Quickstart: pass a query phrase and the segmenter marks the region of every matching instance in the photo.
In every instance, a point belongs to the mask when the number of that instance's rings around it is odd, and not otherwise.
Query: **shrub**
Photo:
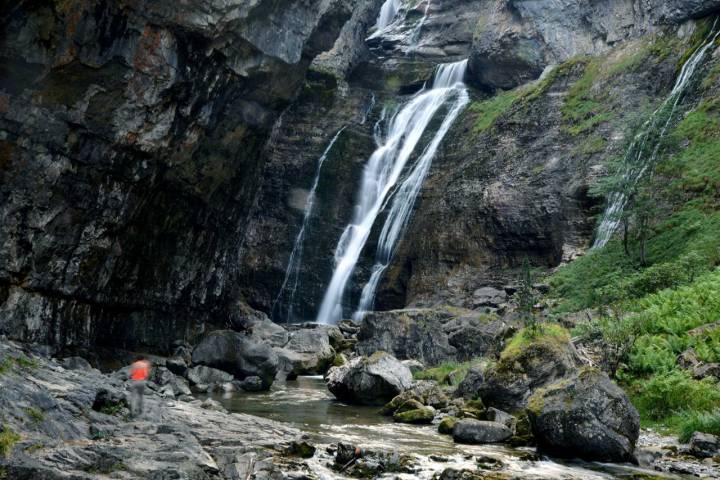
[[[715,435],[720,435],[720,410],[716,410],[711,412],[695,412],[683,414],[680,429],[679,440],[684,443],[688,442],[694,432],[698,432],[707,433]]]
[[[673,371],[657,375],[647,380],[637,380],[633,386],[638,393],[633,397],[635,405],[643,416],[653,419],[661,419],[675,413],[679,413],[689,411],[706,412],[720,407],[720,389],[714,380],[704,379],[699,381],[692,378],[685,371],[673,370]]]

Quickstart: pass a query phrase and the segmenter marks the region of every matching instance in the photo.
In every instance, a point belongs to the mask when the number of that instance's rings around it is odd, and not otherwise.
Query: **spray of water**
[[[392,252],[406,225],[413,205],[431,162],[443,138],[459,113],[468,102],[467,90],[462,82],[467,66],[467,60],[439,66],[432,88],[422,90],[393,114],[388,123],[387,132],[384,136],[379,122],[376,126],[376,140],[380,144],[366,164],[352,222],[345,229],[339,240],[335,253],[335,268],[320,308],[317,319],[318,323],[334,324],[343,316],[342,302],[346,287],[377,218],[392,191],[396,194],[382,233],[383,252]],[[432,120],[443,107],[447,107],[442,123],[414,163],[410,162],[411,156],[418,146]],[[397,185],[410,161],[409,171],[401,184]],[[388,255],[384,255],[377,261],[383,264],[387,261]]]

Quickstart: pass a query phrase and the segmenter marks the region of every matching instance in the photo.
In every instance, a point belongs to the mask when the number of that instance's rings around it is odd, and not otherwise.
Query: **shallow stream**
[[[545,458],[534,459],[534,448],[511,448],[498,445],[462,445],[454,443],[451,436],[438,434],[436,425],[421,426],[393,423],[392,418],[378,415],[379,408],[348,405],[337,401],[327,390],[322,377],[300,377],[268,392],[218,394],[211,396],[230,411],[250,414],[290,424],[308,434],[312,443],[318,447],[318,453],[309,462],[313,470],[323,479],[345,478],[329,469],[327,465],[333,458],[324,450],[331,444],[339,442],[349,443],[370,450],[416,457],[417,472],[413,474],[388,474],[385,478],[414,479],[428,479],[447,468],[477,470],[479,458],[484,465],[493,464],[493,459],[499,461],[494,471],[509,474],[511,478],[532,479],[610,479],[685,478],[637,468],[631,465],[613,465],[583,462],[562,462]]]

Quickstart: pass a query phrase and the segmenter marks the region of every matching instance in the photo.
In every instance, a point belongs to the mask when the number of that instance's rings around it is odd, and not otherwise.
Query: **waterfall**
[[[415,49],[420,39],[422,33],[422,29],[426,21],[428,16],[428,12],[431,5],[431,0],[427,0],[423,15],[417,24],[413,29],[410,35],[411,44],[410,45],[410,49],[411,51]]]
[[[386,264],[407,223],[415,200],[437,149],[454,120],[469,100],[465,86],[462,82],[467,66],[467,60],[439,66],[431,89],[425,88],[412,97],[408,103],[397,109],[388,122],[387,132],[383,137],[377,124],[376,139],[379,145],[366,164],[352,221],[345,229],[341,236],[335,251],[335,269],[322,302],[317,319],[318,323],[327,324],[336,323],[342,316],[342,302],[347,284],[355,268],[362,250],[366,243],[376,219],[387,202],[391,192],[395,191],[391,208],[381,234],[381,246],[377,262],[382,265]],[[440,126],[412,165],[401,184],[395,188],[429,125],[440,109],[445,106],[447,110]],[[380,279],[377,273],[375,283]],[[372,287],[373,296],[376,288]]]
[[[614,234],[621,220],[622,214],[628,202],[630,194],[649,168],[653,166],[658,155],[662,140],[667,132],[676,110],[686,91],[697,69],[701,64],[708,51],[714,44],[720,34],[716,29],[718,21],[717,18],[712,29],[702,46],[696,50],[683,66],[672,91],[662,104],[643,125],[640,131],[635,137],[627,150],[623,160],[623,171],[619,187],[608,196],[607,205],[597,229],[593,249],[602,248],[607,244]],[[651,137],[653,132],[657,133],[656,137]]]
[[[283,282],[276,298],[273,303],[271,312],[274,316],[276,310],[280,305],[285,292],[289,290],[287,306],[286,319],[288,323],[292,320],[292,310],[298,283],[303,253],[303,245],[308,224],[311,217],[316,197],[316,193],[320,178],[321,171],[327,157],[340,135],[344,131],[345,127],[344,125],[334,136],[318,160],[315,176],[313,183],[305,203],[304,215],[301,227],[295,240],[288,263]]]
[[[382,6],[376,23],[374,27],[376,31],[368,38],[375,38],[390,25],[392,24],[396,17],[402,6],[402,0],[386,0]]]

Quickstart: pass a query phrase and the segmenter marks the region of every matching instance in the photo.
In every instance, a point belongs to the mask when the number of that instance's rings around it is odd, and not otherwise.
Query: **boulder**
[[[289,341],[289,334],[287,330],[281,326],[275,323],[268,318],[266,317],[254,321],[248,328],[249,336],[253,341],[260,343],[265,343],[272,347],[282,347]]]
[[[411,401],[415,401],[421,406],[429,406],[438,409],[444,408],[448,405],[449,400],[445,394],[435,381],[424,380],[414,382],[411,388],[406,390],[395,397],[383,407],[380,414],[387,415],[392,415],[402,406]]]
[[[453,316],[443,309],[407,309],[381,312],[368,312],[363,318],[357,338],[356,351],[362,355],[370,355],[377,351],[385,351],[399,359],[412,359],[417,360],[427,365],[435,365],[445,361],[454,360],[456,356],[456,349],[449,344],[446,335],[442,333],[442,324]]]
[[[517,334],[502,353],[499,360],[485,371],[485,381],[481,383],[478,393],[486,405],[513,413],[523,409],[527,405],[527,400],[534,390],[574,373],[578,365],[577,355],[571,343],[567,331],[556,325],[546,325],[541,332],[533,336],[523,331]]]
[[[263,388],[262,378],[255,376],[246,377],[246,378],[239,382],[237,386],[241,389],[248,392],[254,392],[261,391],[265,388]]]
[[[458,421],[458,419],[454,417],[450,416],[445,416],[440,422],[438,426],[438,432],[442,434],[451,435],[453,431],[454,427]]]
[[[699,458],[711,458],[720,454],[720,438],[714,435],[700,432],[694,432],[689,442],[688,453]]]
[[[247,336],[230,330],[221,330],[212,332],[203,338],[193,351],[192,356],[192,363],[199,365],[203,365],[223,370],[232,374],[239,379],[243,379],[249,376],[257,376],[261,378],[266,389],[272,384],[278,369],[278,357],[271,347],[263,343],[256,342]]]
[[[91,364],[85,359],[81,357],[77,356],[67,357],[62,360],[61,364],[65,369],[70,370],[88,370],[92,368]]]
[[[394,357],[384,352],[377,352],[369,357],[358,357],[339,367],[331,367],[326,376],[326,383],[330,392],[340,400],[352,403],[376,405],[384,403],[406,390],[412,386],[412,376],[409,369]]]
[[[230,382],[234,379],[233,375],[227,372],[214,368],[209,367],[202,365],[198,365],[188,369],[186,373],[186,377],[193,385],[210,385],[218,383],[218,384]]]
[[[187,363],[185,359],[181,356],[174,356],[166,359],[166,368],[176,375],[185,376],[187,369]]]
[[[489,314],[458,308],[438,307],[377,312],[368,312],[363,318],[360,329],[356,349],[360,354],[369,355],[376,351],[385,351],[403,360],[415,360],[427,365],[435,365],[447,361],[464,361],[479,357],[497,354],[504,346],[504,341],[515,332],[515,328],[508,324],[495,314]]]
[[[598,370],[586,367],[573,377],[561,380],[536,391],[529,400],[527,411],[532,430],[539,447],[552,454],[564,457],[578,457],[592,461],[620,462],[634,460],[633,452],[639,435],[639,415],[624,392],[610,380],[606,374]]]
[[[330,343],[330,338],[326,329],[316,328],[318,329],[303,329],[293,332],[284,347],[274,349],[279,361],[278,376],[291,379],[301,375],[307,375],[324,374],[333,363],[335,356],[335,352]]]
[[[452,319],[443,325],[443,333],[447,335],[449,344],[456,349],[456,358],[460,361],[466,361],[480,357],[496,356],[501,352],[507,339],[516,333],[517,329],[509,324],[501,318],[494,314],[488,314],[472,312]]]
[[[461,419],[455,425],[453,429],[453,439],[459,443],[479,444],[494,443],[500,443],[509,439],[512,435],[512,431],[506,426],[502,424],[494,422],[471,419]]]
[[[508,296],[506,292],[492,287],[483,287],[473,291],[473,307],[486,307],[497,308],[506,302]]]
[[[493,407],[489,407],[485,412],[485,416],[486,420],[493,422],[500,423],[506,426],[515,434],[515,429],[517,420],[514,416]]]
[[[478,396],[484,381],[484,373],[487,367],[486,363],[472,365],[466,375],[455,390],[455,396],[467,399],[472,399]]]
[[[396,412],[393,416],[393,420],[400,423],[419,424],[431,424],[435,416],[435,410],[430,407],[421,407],[419,408]]]

